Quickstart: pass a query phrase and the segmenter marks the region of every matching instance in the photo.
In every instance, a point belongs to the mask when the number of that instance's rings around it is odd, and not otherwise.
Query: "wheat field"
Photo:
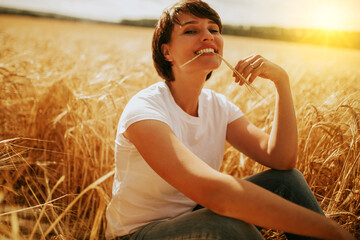
[[[106,224],[104,213],[111,196],[114,162],[114,142],[118,120],[125,105],[132,95],[141,89],[160,80],[153,67],[150,48],[153,29],[15,16],[0,14],[0,230],[0,239],[104,239]],[[304,175],[327,216],[335,220],[360,240],[360,50],[339,49],[285,42],[229,36],[224,36],[224,58],[233,64],[241,58],[254,53],[258,53],[284,67],[290,75],[297,116],[299,133],[299,150],[297,167]],[[257,79],[254,84],[261,96],[233,83],[231,71],[223,64],[205,86],[224,94],[241,108],[252,122],[266,131],[270,131],[273,114],[274,88],[268,81]],[[227,145],[222,171],[241,178],[266,169]],[[285,239],[280,232],[263,230],[266,239]]]

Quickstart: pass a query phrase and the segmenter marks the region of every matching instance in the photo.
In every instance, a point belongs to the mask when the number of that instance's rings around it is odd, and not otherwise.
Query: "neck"
[[[199,97],[204,84],[205,83],[206,75],[196,76],[193,74],[189,74],[187,75],[175,76],[175,81],[166,82],[169,87],[171,93],[176,103],[182,110],[190,115],[198,117],[198,111]]]

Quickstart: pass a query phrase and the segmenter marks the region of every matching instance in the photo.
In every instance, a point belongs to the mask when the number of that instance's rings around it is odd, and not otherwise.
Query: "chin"
[[[192,70],[197,71],[204,71],[208,73],[214,70],[215,70],[220,67],[221,63],[221,61],[205,61],[200,64],[198,64],[195,66],[193,66]]]
[[[213,62],[208,64],[208,67],[210,71],[212,71],[220,67],[221,63],[221,61],[216,61],[218,62]]]

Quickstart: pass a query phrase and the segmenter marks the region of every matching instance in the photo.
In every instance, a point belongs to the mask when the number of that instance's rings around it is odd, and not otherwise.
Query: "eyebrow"
[[[187,25],[194,24],[198,24],[199,22],[195,20],[191,21],[190,21],[180,24],[181,27],[182,25],[182,27]],[[208,23],[212,24],[216,24],[216,22],[212,20],[211,19]]]

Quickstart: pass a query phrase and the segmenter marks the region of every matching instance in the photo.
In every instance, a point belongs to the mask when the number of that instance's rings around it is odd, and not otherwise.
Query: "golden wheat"
[[[131,96],[141,89],[160,80],[153,67],[150,48],[152,29],[138,28],[110,25],[0,15],[0,203],[0,239],[103,239],[106,225],[104,214],[111,195],[111,189],[114,166],[114,142],[118,120],[125,105]],[[232,62],[256,52],[284,67],[289,72],[297,113],[299,133],[299,146],[298,167],[305,176],[326,214],[340,223],[360,240],[360,148],[360,54],[358,50],[335,49],[290,43],[225,36],[224,56]],[[266,131],[271,129],[274,99],[274,89],[272,84],[259,78],[253,83],[267,101],[233,83],[230,70],[221,65],[205,86],[224,94],[244,111],[252,122]],[[227,145],[222,171],[236,176],[243,177],[265,169]],[[268,239],[283,239],[282,234],[273,232],[263,232]]]

